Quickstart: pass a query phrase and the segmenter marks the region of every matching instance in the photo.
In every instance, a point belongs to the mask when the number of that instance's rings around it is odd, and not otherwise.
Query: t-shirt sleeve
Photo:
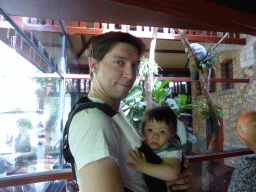
[[[120,133],[111,117],[107,116],[104,112],[96,108],[92,109],[87,109],[80,112],[75,115],[71,123],[69,133],[69,143],[71,152],[74,157],[76,165],[78,171],[83,167],[89,163],[96,161],[105,157],[112,157],[116,159],[118,164],[119,147],[118,143],[120,143]]]
[[[182,162],[182,150],[175,150],[173,151],[163,151],[157,154],[160,158],[179,158]]]

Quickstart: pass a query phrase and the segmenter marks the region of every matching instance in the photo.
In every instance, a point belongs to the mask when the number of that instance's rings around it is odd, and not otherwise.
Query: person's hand
[[[188,159],[185,159],[184,166],[185,170],[181,173],[181,177],[174,181],[167,181],[167,185],[170,186],[173,191],[182,190],[187,190],[185,191],[190,192],[194,191],[195,183],[195,175],[190,165],[190,163]]]
[[[130,150],[129,154],[131,161],[132,162],[128,162],[127,165],[132,168],[140,172],[144,172],[143,171],[145,168],[148,162],[147,161],[145,157],[144,153],[140,152],[136,146],[135,149],[136,150]]]

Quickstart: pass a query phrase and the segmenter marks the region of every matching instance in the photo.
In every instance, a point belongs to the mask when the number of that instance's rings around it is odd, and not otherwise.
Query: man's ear
[[[98,63],[96,59],[92,57],[90,57],[89,60],[89,66],[90,70],[94,73],[97,73],[98,67],[97,63],[98,65]]]

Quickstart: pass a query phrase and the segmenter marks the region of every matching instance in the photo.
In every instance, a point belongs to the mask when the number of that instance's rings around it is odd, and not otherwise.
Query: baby
[[[177,150],[171,151],[168,146],[176,134],[177,130],[177,118],[174,112],[171,108],[164,106],[159,106],[149,109],[145,114],[142,121],[142,132],[145,138],[144,144],[151,149],[151,151],[161,158],[160,160],[160,164],[150,163],[148,158],[140,149],[136,148],[129,153],[131,160],[131,162],[127,165],[145,175],[166,181],[176,180],[180,176],[181,166],[181,159],[182,157],[181,150]],[[147,181],[146,176],[145,178],[147,185],[151,185],[154,189],[160,186]],[[163,191],[158,188],[154,191]],[[165,185],[165,192],[167,189]]]

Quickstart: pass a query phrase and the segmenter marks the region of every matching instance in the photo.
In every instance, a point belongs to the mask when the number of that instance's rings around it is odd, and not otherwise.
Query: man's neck
[[[120,103],[122,101],[118,100],[120,99],[110,98],[103,96],[92,90],[91,90],[88,95],[88,97],[92,97],[97,98],[101,100],[108,105],[114,110],[117,112],[119,111]]]

